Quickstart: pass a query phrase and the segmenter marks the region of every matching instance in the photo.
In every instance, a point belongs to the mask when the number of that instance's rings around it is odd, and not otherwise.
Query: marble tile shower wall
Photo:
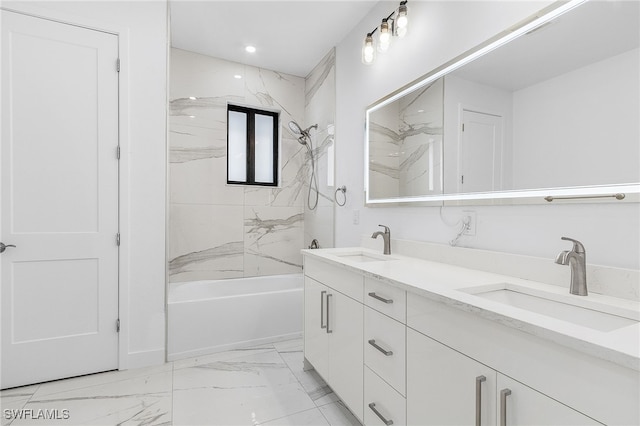
[[[305,177],[308,170],[306,150],[288,128],[287,123],[291,120],[304,124],[305,100],[305,79],[298,77],[214,58],[177,49],[171,49],[169,143],[170,161],[169,273],[171,282],[294,273],[301,272],[302,259],[299,251],[303,247],[304,229]],[[226,184],[226,107],[228,102],[243,105],[280,111],[280,135],[281,187],[275,188],[234,186]]]
[[[318,124],[317,132],[312,131],[313,150],[316,161],[316,174],[319,192],[317,208],[310,210],[307,204],[309,178],[306,178],[304,192],[305,205],[304,218],[305,222],[304,239],[305,246],[309,246],[313,239],[318,239],[320,246],[325,248],[334,246],[334,196],[335,186],[332,179],[334,159],[335,89],[335,47],[321,60],[305,79],[305,120],[306,126]],[[306,153],[305,164],[311,166],[309,157]],[[312,203],[316,197],[312,192]]]

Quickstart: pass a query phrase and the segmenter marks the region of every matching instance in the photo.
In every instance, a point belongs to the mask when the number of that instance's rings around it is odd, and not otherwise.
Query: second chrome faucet
[[[586,252],[584,246],[580,241],[566,237],[561,237],[562,240],[570,241],[574,243],[571,251],[563,251],[559,253],[555,261],[557,264],[570,266],[571,272],[570,293],[575,295],[588,296],[586,276]]]
[[[371,237],[371,238],[375,239],[379,236],[382,236],[384,241],[384,247],[383,254],[388,255],[392,254],[391,253],[390,240],[390,228],[384,225],[379,225],[379,226],[384,228],[384,232],[380,231],[374,232]]]

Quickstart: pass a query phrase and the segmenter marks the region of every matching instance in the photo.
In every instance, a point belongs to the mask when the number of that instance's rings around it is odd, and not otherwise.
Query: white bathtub
[[[300,337],[302,333],[303,311],[303,279],[301,274],[282,275],[210,281],[199,281],[170,284],[168,299],[168,360],[174,360],[227,350]]]

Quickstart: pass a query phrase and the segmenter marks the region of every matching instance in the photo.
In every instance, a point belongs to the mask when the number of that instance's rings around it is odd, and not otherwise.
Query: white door
[[[496,371],[434,340],[408,328],[407,333],[407,425],[469,425],[476,424],[479,415],[481,425],[496,425]]]
[[[497,374],[497,383],[500,417],[504,411],[506,423],[499,423],[514,426],[521,425],[540,426],[551,425],[579,426],[600,425],[600,423],[567,406],[512,379],[501,374]],[[508,395],[501,396],[503,390],[508,390]]]
[[[501,189],[502,169],[502,153],[503,123],[502,117],[468,110],[463,110],[462,124],[460,140],[460,172],[458,178],[458,184],[459,192],[469,193],[474,192],[485,192]]]
[[[116,242],[118,227],[118,162],[116,156],[118,141],[118,76],[116,68],[118,41],[115,35],[0,10],[2,25],[1,103],[2,109],[0,242],[10,246],[0,255],[2,338],[1,387],[5,388],[118,368],[118,353],[116,323],[118,315],[118,248]]]
[[[329,332],[329,382],[332,388],[340,397],[358,419],[363,420],[363,405],[364,399],[362,383],[363,383],[363,367],[364,309],[362,304],[336,291],[329,288],[327,325]]]
[[[325,380],[329,380],[328,349],[328,339],[329,335],[326,331],[326,295],[328,291],[327,287],[308,277],[305,277],[304,286],[305,313],[304,316],[304,357],[312,364],[314,368]]]

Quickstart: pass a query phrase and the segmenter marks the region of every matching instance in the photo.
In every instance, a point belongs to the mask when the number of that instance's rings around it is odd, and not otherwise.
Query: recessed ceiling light
[[[190,116],[188,117],[192,119],[196,117],[192,115],[190,115]]]
[[[233,78],[237,79],[241,79],[242,77],[241,75],[237,74],[233,76],[235,77]]]
[[[250,53],[254,53],[256,52],[256,48],[255,47],[251,45],[247,45],[245,48],[246,52]]]
[[[195,100],[198,98],[191,96],[188,98],[191,100]]]

